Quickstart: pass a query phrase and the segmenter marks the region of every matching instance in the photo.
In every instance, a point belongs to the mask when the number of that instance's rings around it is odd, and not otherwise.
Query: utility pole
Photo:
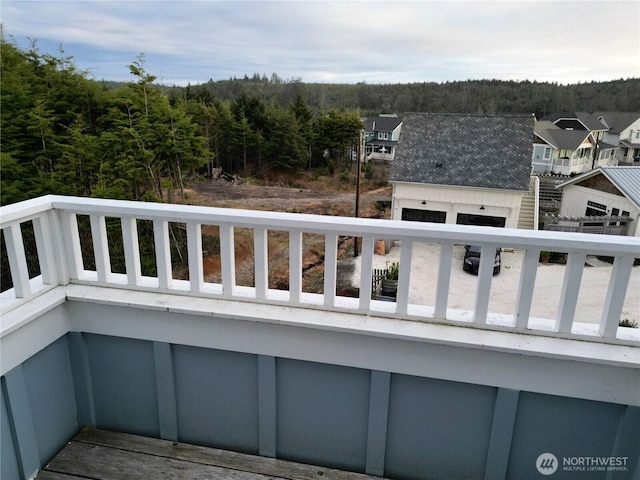
[[[362,129],[360,129],[359,132],[358,142],[356,150],[357,158],[356,186],[355,213],[355,217],[358,218],[359,216],[359,210],[360,188],[361,167],[362,151]],[[354,257],[357,257],[359,254],[358,241],[358,237],[354,237]]]

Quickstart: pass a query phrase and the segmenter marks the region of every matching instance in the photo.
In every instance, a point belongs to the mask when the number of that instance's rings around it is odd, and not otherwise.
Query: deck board
[[[180,478],[185,480],[208,479],[251,480],[339,480],[379,480],[379,478],[361,474],[217,449],[132,435],[85,428],[59,452],[39,474],[36,480],[72,480],[82,478],[101,480],[139,480],[153,478],[159,480]]]

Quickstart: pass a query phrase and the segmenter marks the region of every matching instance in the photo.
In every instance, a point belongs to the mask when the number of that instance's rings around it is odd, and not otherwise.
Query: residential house
[[[608,129],[604,137],[604,141],[619,148],[616,153],[618,165],[627,165],[640,166],[640,112],[596,112],[592,115]]]
[[[632,219],[630,226],[627,231],[627,235],[640,236],[640,168],[629,166],[610,166],[597,168],[558,185],[564,191],[560,208],[560,215],[567,217],[591,217],[595,216],[628,217]]]
[[[564,175],[569,175],[581,173],[597,167],[617,164],[616,153],[617,145],[609,143],[606,138],[607,128],[591,114],[584,112],[573,112],[569,113],[549,115],[536,122],[534,129],[534,145],[532,163],[532,173],[550,173]]]
[[[531,135],[534,118],[530,115],[413,114],[405,116],[395,159],[390,172],[390,182],[393,187],[392,219],[517,228],[523,198],[530,191]]]
[[[391,162],[394,158],[395,152],[402,127],[403,119],[395,114],[384,114],[377,117],[369,117],[364,119],[365,128],[363,137],[365,153],[364,160],[382,160],[386,162]]]
[[[615,154],[617,147],[602,140],[598,141],[590,131],[584,130],[564,130],[548,121],[538,121],[534,127],[534,157],[532,161],[532,168],[534,173],[550,173],[562,175],[573,175],[585,172],[600,166],[617,165]],[[541,151],[543,160],[540,160]]]

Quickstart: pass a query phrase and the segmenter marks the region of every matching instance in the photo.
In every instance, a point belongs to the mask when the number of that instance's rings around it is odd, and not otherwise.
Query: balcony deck
[[[72,480],[80,478],[88,478],[106,480],[167,480],[171,479],[192,480],[329,480],[381,480],[372,476],[283,460],[263,457],[122,433],[85,428],[74,437],[37,475],[36,480]]]
[[[0,375],[1,479],[32,479],[84,426],[215,448],[363,474],[410,480],[458,478],[515,479],[536,477],[536,459],[554,453],[560,463],[591,456],[616,459],[625,470],[580,477],[634,479],[640,472],[637,433],[640,429],[640,329],[619,326],[640,249],[638,238],[260,212],[51,196],[1,208],[0,220],[13,286],[1,294]],[[485,254],[499,248],[517,249],[521,268],[508,270],[514,293],[510,313],[493,311],[493,254],[482,255],[472,304],[462,310],[449,298],[459,294],[453,273],[456,248],[466,244],[480,245]],[[541,249],[566,253],[557,308],[548,318],[538,318],[532,309]],[[372,298],[374,246],[378,238],[398,241],[400,269],[396,302],[384,302]],[[615,260],[602,290],[600,314],[588,325],[576,313],[588,255],[610,256]],[[361,241],[359,296],[346,298],[337,287],[339,239],[357,236]],[[305,292],[303,254],[308,235],[322,238],[324,273],[322,293]],[[274,231],[288,238],[288,290],[270,289],[270,234]],[[254,281],[249,285],[236,282],[235,237],[237,230],[251,230]],[[203,275],[203,230],[212,225],[219,231],[220,280],[217,284]],[[169,224],[177,224],[186,231],[188,279],[174,277]],[[151,235],[157,275],[142,275],[138,227],[142,221]],[[438,246],[437,267],[422,273],[410,267],[419,262],[412,245],[422,242]],[[107,223],[120,225],[125,271],[113,272]],[[435,287],[431,300],[417,299],[409,294],[427,275]],[[38,253],[38,272],[27,265],[27,253]],[[576,478],[574,471],[557,472],[553,478]],[[23,243],[26,229],[32,232],[34,247]],[[88,269],[85,260],[89,251],[95,260]],[[80,234],[80,220],[91,232]]]

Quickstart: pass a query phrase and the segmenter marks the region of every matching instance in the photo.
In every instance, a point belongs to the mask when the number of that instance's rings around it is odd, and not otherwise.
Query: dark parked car
[[[481,247],[477,246],[465,246],[465,253],[463,263],[463,270],[477,275],[478,274],[481,251]],[[495,255],[493,273],[495,275],[500,273],[501,263],[501,249],[497,248]]]

